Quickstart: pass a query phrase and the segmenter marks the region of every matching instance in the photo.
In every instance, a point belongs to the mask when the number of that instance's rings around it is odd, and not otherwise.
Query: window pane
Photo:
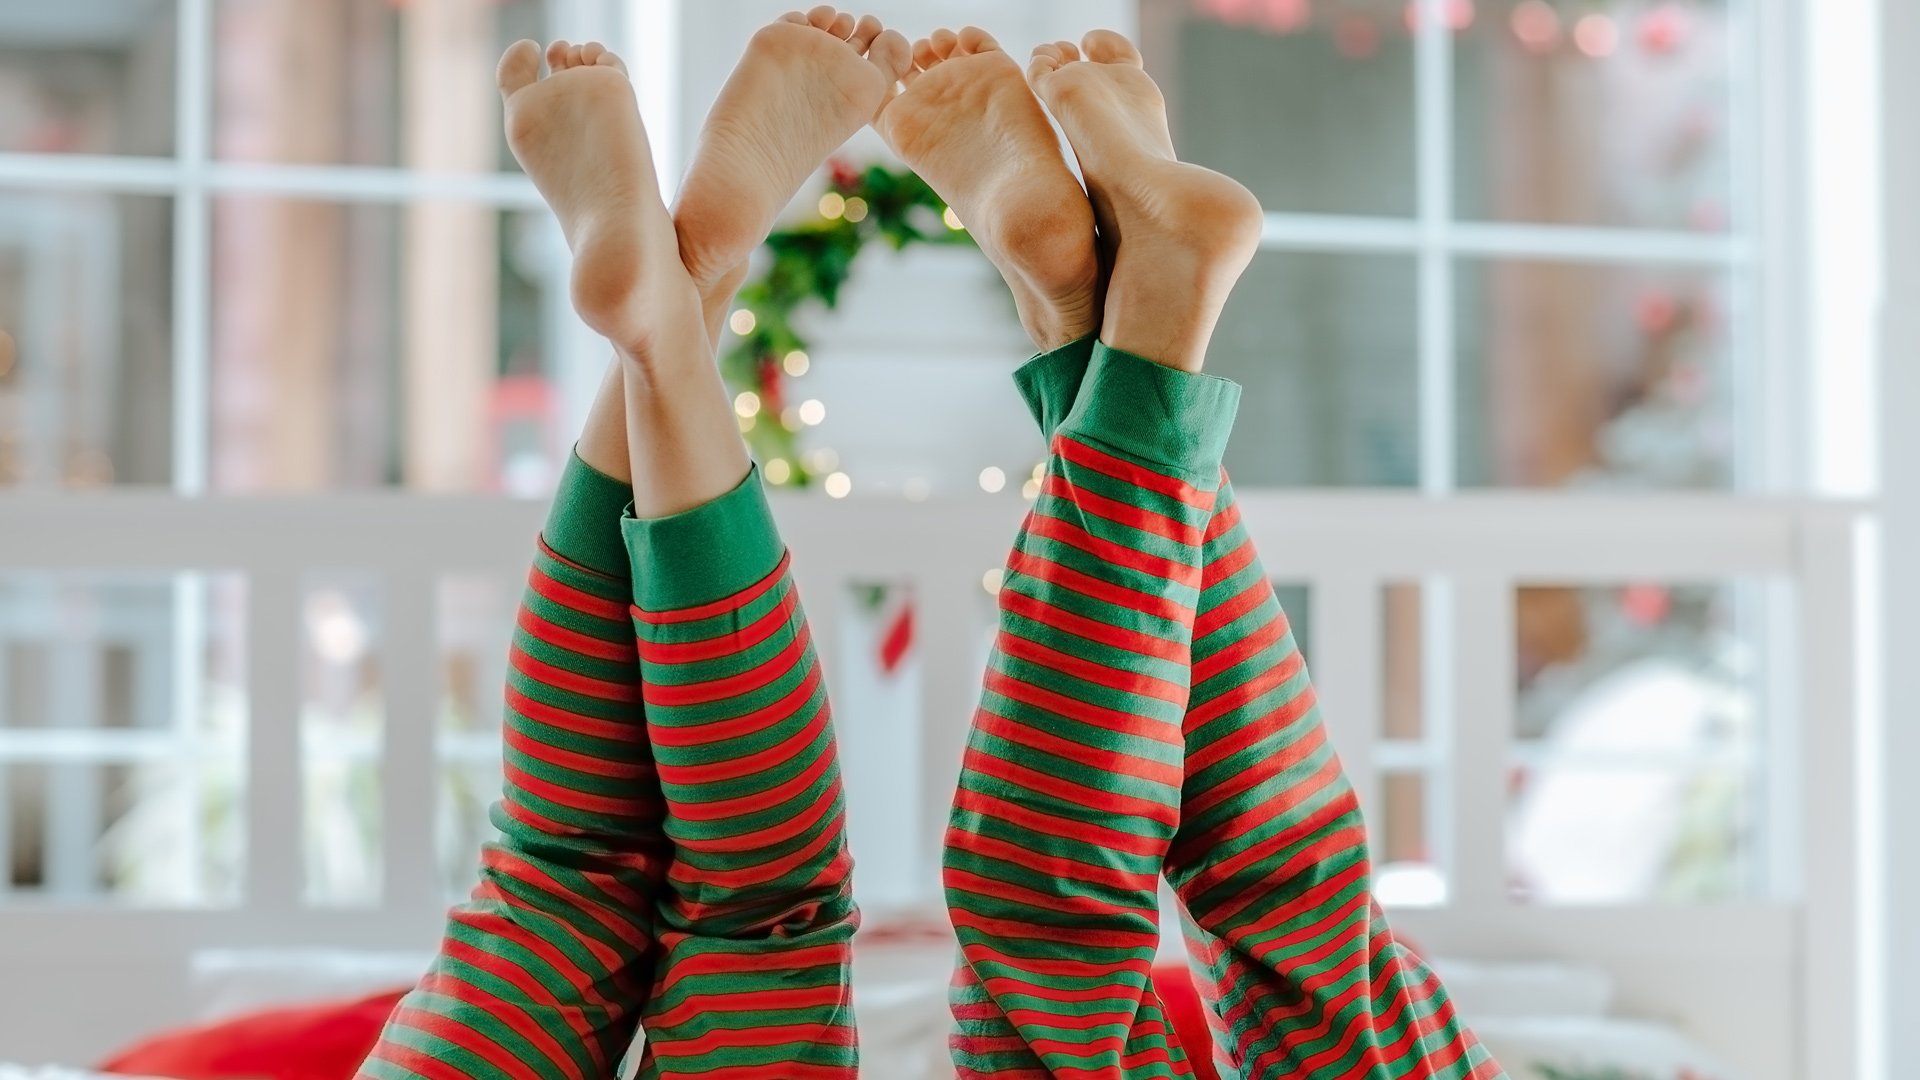
[[[1756,585],[1637,583],[1620,586],[1540,586],[1517,589],[1515,777],[1509,820],[1509,877],[1517,901],[1545,904],[1606,904],[1713,901],[1755,895],[1761,883],[1758,860],[1760,709],[1753,641],[1760,594]]]
[[[11,3],[0,5],[0,152],[119,154],[166,156],[174,154],[175,5],[167,0],[117,0],[111,3]]]
[[[494,67],[506,45],[522,37],[544,39],[544,5],[537,0],[438,0],[432,3],[395,4],[390,0],[220,0],[217,10],[214,153],[223,159],[252,162],[402,166],[434,171],[463,172],[519,168],[504,145]]]
[[[934,861],[922,856],[921,839],[922,776],[920,772],[923,681],[921,655],[916,639],[915,591],[911,580],[853,580],[845,583],[839,610],[839,646],[832,685],[834,714],[847,809],[849,844],[863,855],[866,879],[856,884],[859,902],[873,910],[900,909],[939,895]]]
[[[1191,14],[1166,31],[1170,47],[1159,43],[1149,21],[1148,64],[1162,86],[1170,89],[1169,106],[1180,156],[1233,176],[1249,186],[1268,211],[1408,215],[1415,209],[1413,50],[1399,6],[1355,0],[1194,0]]]
[[[10,898],[61,903],[112,901],[155,906],[221,906],[239,900],[245,767],[244,579],[232,574],[14,574],[0,575],[0,903]]]
[[[377,903],[381,891],[382,813],[380,778],[384,712],[378,657],[380,638],[380,589],[369,574],[334,573],[309,577],[303,608],[304,635],[301,757],[307,902],[316,906],[363,906]]]
[[[1207,371],[1240,382],[1244,390],[1239,416],[1226,459],[1230,474],[1240,485],[1413,485],[1417,480],[1417,391],[1415,309],[1416,274],[1413,259],[1395,256],[1270,252],[1257,256],[1227,305],[1210,346]]]
[[[1470,218],[1714,231],[1727,228],[1729,199],[1728,11],[1723,0],[1580,0],[1483,0],[1470,27],[1456,40],[1456,194],[1458,214]]]
[[[1382,591],[1383,667],[1382,723],[1379,735],[1382,739],[1418,741],[1425,735],[1425,651],[1424,647],[1423,586],[1416,581],[1385,584]]]
[[[170,479],[171,401],[171,200],[157,197],[0,191],[0,487],[92,487],[114,483],[163,484]]]
[[[481,846],[499,836],[489,818],[489,809],[502,792],[502,690],[513,625],[515,595],[504,579],[469,575],[442,576],[436,591],[437,636],[441,677],[438,744],[441,763],[438,851],[443,889],[452,901],[467,895],[476,880]]]
[[[214,206],[212,474],[215,488],[227,491],[280,491],[393,484],[438,491],[499,490],[535,496],[549,490],[566,446],[548,362],[543,279],[550,247],[546,215],[437,202],[396,208],[232,196]]]
[[[1702,270],[1463,261],[1457,278],[1459,341],[1459,475],[1462,484],[1530,487],[1715,488],[1730,484],[1734,452],[1726,376],[1725,279]]]

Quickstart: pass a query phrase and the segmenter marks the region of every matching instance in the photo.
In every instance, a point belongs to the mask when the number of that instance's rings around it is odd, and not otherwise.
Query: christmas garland
[[[772,258],[764,273],[743,286],[727,324],[733,339],[721,356],[721,372],[729,387],[743,434],[769,483],[804,487],[835,471],[836,461],[799,453],[798,433],[824,417],[824,406],[813,400],[791,405],[785,379],[803,375],[811,365],[806,342],[792,326],[793,312],[812,300],[833,309],[857,254],[876,236],[898,251],[914,244],[973,244],[956,215],[932,189],[912,171],[875,164],[862,171],[841,159],[829,161],[829,188],[820,198],[817,217],[795,227],[772,232],[765,244]],[[839,491],[828,483],[829,494],[845,495],[844,477]]]

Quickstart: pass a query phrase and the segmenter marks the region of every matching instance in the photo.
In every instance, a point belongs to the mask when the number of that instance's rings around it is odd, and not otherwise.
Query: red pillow
[[[1213,1038],[1206,1016],[1206,1006],[1201,1000],[1193,983],[1190,970],[1184,963],[1156,965],[1152,970],[1153,985],[1183,1047],[1197,1080],[1220,1080],[1213,1064]]]
[[[406,991],[397,989],[356,1000],[265,1010],[158,1035],[125,1050],[100,1066],[100,1071],[184,1080],[350,1080],[376,1043],[386,1020]]]

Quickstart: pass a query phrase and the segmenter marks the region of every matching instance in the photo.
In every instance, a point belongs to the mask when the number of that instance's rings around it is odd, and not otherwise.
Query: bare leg
[[[1139,51],[1120,34],[1096,29],[1077,47],[1065,41],[1037,48],[1028,74],[1034,88],[1059,120],[1081,164],[1104,241],[1116,245],[1100,336],[1108,346],[1188,371],[1200,370],[1213,327],[1232,287],[1258,247],[1261,225],[1261,207],[1245,188],[1228,177],[1175,159],[1160,91],[1142,69]]]
[[[906,39],[870,16],[859,18],[823,4],[805,13],[791,13],[758,31],[722,90],[703,127],[673,214],[678,231],[680,257],[700,293],[708,336],[717,342],[722,320],[746,272],[748,258],[768,234],[777,215],[827,156],[873,118],[911,65]]]
[[[1052,350],[1096,331],[1100,320],[1100,270],[1092,207],[1061,155],[1055,133],[1017,64],[982,30],[969,26],[956,33],[942,28],[914,45],[915,68],[905,76],[906,89],[884,109],[874,125],[891,147],[949,203],[1012,289],[1023,324],[1040,350]]]
[[[680,260],[677,236],[659,192],[637,105],[623,65],[596,43],[577,47],[556,41],[546,52],[552,75],[539,78],[540,51],[535,43],[525,40],[510,48],[499,65],[509,144],[558,217],[575,259],[572,287],[574,305],[587,325],[608,338],[619,355],[626,410],[626,442],[637,515],[660,518],[703,504],[736,487],[750,464],[712,357],[714,352],[702,319],[699,292]],[[595,437],[591,449],[599,457],[612,440]]]

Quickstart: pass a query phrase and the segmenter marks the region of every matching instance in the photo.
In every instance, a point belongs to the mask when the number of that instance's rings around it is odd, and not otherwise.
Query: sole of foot
[[[811,174],[854,133],[872,121],[911,64],[908,40],[869,15],[858,19],[827,5],[790,14],[756,32],[720,93],[702,128],[674,210],[682,259],[713,315],[722,314],[753,250],[766,238],[776,218]]]
[[[541,49],[525,39],[507,49],[497,70],[510,149],[556,214],[573,256],[571,291],[573,303],[586,324],[632,358],[649,362],[667,351],[693,348],[705,359],[705,344],[679,340],[687,329],[701,333],[697,291],[680,261],[673,223],[662,200],[644,128],[624,65],[596,42],[580,46],[557,40],[545,51],[550,74],[540,77]]]
[[[874,125],[890,147],[946,200],[1012,289],[1024,328],[1042,350],[1055,348],[1099,329],[1099,264],[1092,207],[1062,155],[1055,133],[1018,64],[984,31],[968,26],[957,32],[942,29],[913,45],[914,68],[904,76],[905,89],[884,108]]]
[[[1110,346],[1185,370],[1200,371],[1211,334],[1232,287],[1259,246],[1262,210],[1248,189],[1226,176],[1176,159],[1167,124],[1164,98],[1142,66],[1141,54],[1124,36],[1096,29],[1077,46],[1065,41],[1037,47],[1027,73],[1030,83],[1060,123],[1080,163],[1104,241],[1114,245],[1112,271],[1106,291],[1100,339]]]

